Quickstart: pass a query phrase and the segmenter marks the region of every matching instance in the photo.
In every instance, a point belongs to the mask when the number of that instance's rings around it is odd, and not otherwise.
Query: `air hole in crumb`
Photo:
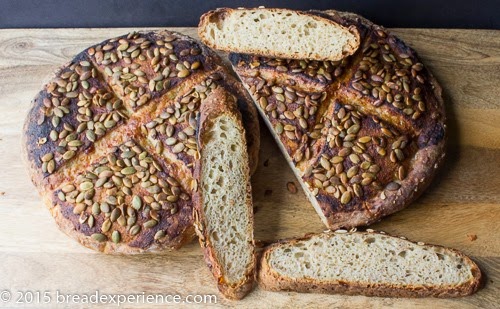
[[[316,23],[311,21],[312,22],[308,22],[307,25],[309,28],[316,28],[317,26],[317,24]]]
[[[462,267],[461,263],[460,265],[459,263],[457,266],[457,269],[461,269]]]
[[[236,145],[232,144],[230,147],[231,151],[236,151]]]
[[[218,235],[216,231],[213,231],[211,234],[214,241],[218,241],[219,239]]]
[[[440,253],[436,253],[437,256],[439,260],[444,260],[444,256],[441,254]]]
[[[302,252],[298,252],[296,253],[295,253],[294,257],[299,258],[304,256],[304,253]]]
[[[407,257],[406,256],[406,251],[401,251],[401,253],[400,251],[398,255],[403,258]]]
[[[375,238],[371,237],[367,238],[363,241],[366,243],[370,244],[375,242],[376,241]]]
[[[226,139],[227,137],[227,136],[223,131],[220,135],[220,137]]]

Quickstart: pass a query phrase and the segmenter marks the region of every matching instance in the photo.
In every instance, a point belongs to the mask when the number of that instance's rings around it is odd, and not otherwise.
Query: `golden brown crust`
[[[226,281],[223,266],[217,257],[217,252],[211,242],[207,228],[208,223],[203,209],[203,203],[202,188],[193,193],[195,225],[195,229],[204,252],[205,260],[217,283],[218,288],[223,295],[230,299],[241,299],[253,289],[256,258],[254,253],[252,261],[248,266],[244,275],[245,279],[235,284],[230,284]],[[201,108],[201,115],[199,119],[198,141],[200,152],[202,152],[206,141],[205,133],[213,125],[213,121],[220,115],[226,115],[231,118],[238,124],[242,123],[240,112],[238,111],[236,98],[221,87],[215,89],[207,98]],[[246,206],[250,222],[241,223],[253,227],[253,211],[250,182],[247,178],[246,200],[249,202]],[[202,177],[202,165],[206,163],[199,159],[195,165],[194,177],[201,181]],[[251,234],[253,240],[253,228],[246,232]],[[247,142],[243,140],[243,145]],[[243,168],[248,169],[248,167]]]
[[[82,52],[56,72],[53,77],[34,100],[23,128],[23,156],[34,183],[61,230],[87,247],[108,253],[136,253],[178,248],[194,237],[191,194],[193,156],[184,156],[165,144],[161,145],[153,138],[166,129],[166,125],[157,125],[155,134],[150,135],[142,128],[154,118],[161,118],[166,109],[181,105],[181,113],[187,108],[182,99],[215,76],[228,79],[227,84],[219,83],[236,94],[246,112],[245,125],[252,141],[249,151],[253,166],[257,164],[259,128],[255,110],[247,95],[241,95],[241,91],[222,65],[222,60],[212,51],[189,37],[168,31],[134,33],[102,42]],[[173,133],[178,140],[188,133],[193,137],[196,127],[183,132],[190,124],[188,118],[176,118]],[[117,204],[102,206],[109,194],[118,198]],[[136,171],[129,176],[122,174],[120,170],[131,165]],[[118,156],[118,165],[105,162],[109,155]],[[131,207],[132,198],[141,199],[141,206]],[[111,168],[114,173],[95,174]],[[69,190],[69,185],[73,185],[75,190]],[[198,113],[199,104],[193,112]],[[135,154],[130,147],[136,147]],[[124,152],[120,147],[129,149]],[[101,207],[109,211],[102,212]]]
[[[344,228],[370,224],[407,206],[420,195],[430,183],[437,169],[443,161],[446,131],[444,107],[440,86],[430,72],[419,61],[415,52],[400,40],[382,28],[354,14],[328,11],[329,14],[314,12],[344,25],[355,25],[361,34],[361,46],[355,54],[338,62],[321,62],[309,60],[273,59],[249,55],[231,54],[230,58],[234,68],[251,94],[264,120],[275,137],[324,223],[331,229]]]
[[[210,38],[206,29],[209,24],[216,23],[218,24],[224,21],[225,17],[236,12],[241,9],[223,8],[218,8],[218,9],[207,12],[202,15],[198,26],[198,34],[203,43],[212,48],[222,50],[228,52],[237,52],[258,55],[268,55],[274,57],[286,57],[292,59],[302,59],[306,57],[306,55],[298,53],[281,53],[275,50],[263,50],[260,48],[254,48],[247,50],[240,50],[240,46],[233,46],[230,48],[223,48],[219,46]],[[357,27],[340,22],[331,18],[326,18],[320,14],[312,12],[293,11],[288,9],[278,8],[267,8],[264,10],[271,12],[280,14],[282,13],[293,12],[306,18],[328,22],[334,27],[339,27],[353,35],[355,38],[355,42],[346,46],[341,55],[332,55],[326,58],[318,54],[310,53],[308,54],[309,58],[313,58],[320,61],[331,60],[336,60],[352,54],[359,48],[360,35]],[[244,8],[241,10],[246,10],[250,12],[253,10],[258,10],[259,8]],[[329,59],[336,57],[338,59]]]
[[[310,279],[294,279],[281,276],[274,270],[270,266],[268,262],[272,250],[284,244],[290,245],[322,234],[310,234],[303,237],[279,241],[269,246],[263,251],[259,262],[258,279],[258,284],[266,290],[279,291],[292,291],[308,293],[340,294],[388,297],[439,297],[443,298],[467,296],[472,294],[478,290],[482,283],[482,275],[478,266],[468,257],[459,251],[435,245],[426,244],[425,246],[442,248],[451,253],[455,253],[464,260],[464,263],[470,266],[472,276],[471,280],[461,285],[441,287],[442,286],[395,286],[388,284],[380,284],[360,282],[343,282],[345,281],[333,282],[321,281]],[[369,231],[371,233],[386,233]]]

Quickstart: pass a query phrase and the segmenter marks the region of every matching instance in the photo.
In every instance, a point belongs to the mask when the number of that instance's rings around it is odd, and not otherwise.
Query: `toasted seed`
[[[106,219],[102,224],[101,229],[101,231],[105,233],[109,231],[112,225],[112,223],[110,219]]]
[[[371,141],[371,137],[369,136],[364,136],[362,137],[357,140],[361,143],[367,143]]]
[[[340,163],[344,161],[344,158],[340,156],[334,156],[331,160],[331,162],[334,164],[336,164]]]
[[[83,203],[78,203],[73,209],[73,213],[76,214],[81,214],[87,207],[87,205]]]
[[[342,195],[340,200],[342,204],[346,204],[350,202],[352,197],[350,191],[345,191]]]
[[[358,164],[360,161],[360,159],[358,155],[354,153],[350,155],[349,154],[349,158],[354,164]]]
[[[104,203],[101,203],[100,207],[100,211],[105,213],[109,213],[110,211],[110,207],[106,202],[102,202]]]
[[[387,184],[386,189],[390,191],[394,191],[399,189],[400,187],[400,185],[398,183],[394,182],[389,182],[391,183]]]
[[[123,168],[120,172],[124,175],[130,175],[136,173],[136,169],[132,166],[128,166],[130,167]]]
[[[135,195],[132,200],[132,207],[137,210],[139,210],[142,206],[142,201],[140,197],[139,196]]]
[[[68,160],[72,158],[73,156],[74,158],[75,152],[76,151],[68,150],[70,151],[66,151],[63,155],[63,159],[66,160]]]
[[[114,232],[113,230],[112,237],[112,241],[115,243],[119,243],[121,240],[121,236],[119,232],[115,230]]]
[[[299,120],[299,124],[303,129],[307,129],[308,125],[306,120],[304,118],[300,117]]]
[[[259,106],[260,104],[261,108],[265,109],[268,105],[268,102],[266,97],[262,96],[261,98],[260,96],[259,102]]]
[[[331,166],[330,162],[324,157],[321,157],[320,162],[321,166],[326,170],[330,170]]]
[[[188,76],[190,75],[190,71],[186,69],[183,69],[179,71],[177,75],[177,77],[183,78]]]
[[[111,221],[113,222],[117,220],[118,218],[122,213],[120,209],[119,208],[115,208],[111,213],[110,218]]]
[[[358,172],[359,170],[359,166],[355,165],[350,168],[349,169],[347,172],[347,177],[350,178],[354,177]]]
[[[158,230],[154,236],[154,239],[157,240],[158,240],[165,237],[166,235],[165,231],[163,230],[159,230],[159,232]]]
[[[101,211],[100,212],[100,208],[99,203],[95,202],[92,206],[92,213],[95,215],[99,215]]]
[[[141,229],[140,225],[136,224],[137,225],[133,225],[130,229],[130,231],[129,231],[131,235],[135,235],[139,233]]]
[[[405,160],[404,159],[404,155],[401,149],[397,148],[399,149],[395,149],[394,151],[398,160],[401,161]]]
[[[403,180],[406,176],[406,172],[404,167],[402,166],[401,165],[398,169],[398,176],[399,180]]]
[[[79,187],[81,189],[79,190],[85,191],[89,190],[93,188],[94,188],[94,186],[92,182],[88,181],[81,183]]]
[[[66,185],[61,188],[62,192],[67,193],[74,191],[76,189],[74,185],[70,184],[69,184],[67,185]]]
[[[53,159],[53,155],[52,153],[49,153],[45,154],[45,155],[41,157],[41,161],[43,162],[47,162]]]
[[[106,199],[107,203],[111,204],[112,205],[116,205],[117,203],[117,199],[116,197],[111,195],[112,196],[108,196]]]
[[[103,242],[107,240],[107,237],[103,234],[99,233],[95,233],[91,235],[91,238],[99,242]]]
[[[144,227],[148,229],[153,227],[157,225],[158,221],[157,221],[153,219],[152,219],[148,221],[143,224]]]
[[[275,127],[275,130],[278,135],[282,134],[284,129],[283,126],[283,124],[279,122],[278,122]]]
[[[362,187],[358,184],[354,184],[353,186],[353,190],[356,196],[358,197],[362,197],[363,195],[363,191]]]
[[[166,145],[171,146],[175,144],[177,142],[176,138],[172,137],[170,137],[166,139],[165,142]]]
[[[178,143],[172,148],[172,152],[177,154],[178,153],[182,152],[185,148],[185,144],[181,143]]]

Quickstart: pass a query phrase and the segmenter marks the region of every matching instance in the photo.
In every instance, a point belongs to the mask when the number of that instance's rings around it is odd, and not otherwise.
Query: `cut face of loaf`
[[[418,244],[399,238],[377,233],[353,232],[355,233],[330,233],[313,235],[300,239],[287,241],[273,245],[264,251],[261,261],[261,269],[259,273],[259,282],[267,289],[306,292],[360,294],[371,296],[391,296],[414,297],[432,296],[437,297],[452,297],[468,295],[476,291],[479,285],[481,274],[476,264],[460,252],[438,246]]]
[[[297,59],[308,58],[318,60],[338,60],[354,53],[359,46],[359,35],[356,28],[348,28],[327,19],[311,14],[284,9],[235,9],[224,8],[209,12],[202,16],[199,27],[199,34],[204,43],[220,50]]]
[[[236,112],[234,97],[222,92],[215,91],[207,100],[214,100],[209,105],[213,106],[206,111],[206,118],[201,118],[199,135],[201,154],[201,161],[197,174],[200,184],[196,208],[198,212],[198,232],[202,246],[205,247],[205,255],[210,268],[218,283],[219,290],[228,298],[239,299],[246,295],[252,287],[255,261],[253,238],[253,214],[249,179],[248,156],[246,149],[245,133],[239,116]]]

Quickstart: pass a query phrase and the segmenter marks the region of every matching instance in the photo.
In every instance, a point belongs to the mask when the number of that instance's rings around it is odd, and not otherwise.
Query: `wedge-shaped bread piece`
[[[205,44],[220,50],[260,55],[298,59],[331,60],[338,60],[352,54],[358,49],[360,41],[359,33],[355,27],[345,27],[331,20],[312,14],[285,9],[268,9],[264,8],[244,9],[221,8],[204,14],[201,18],[199,26],[199,36]]]
[[[198,190],[194,197],[195,205],[195,225],[201,244],[204,249],[205,259],[217,282],[219,290],[227,297],[231,299],[241,299],[252,289],[256,262],[253,234],[253,212],[249,171],[249,161],[246,145],[245,131],[242,124],[241,117],[236,107],[236,98],[221,88],[216,88],[206,99],[202,106],[198,137],[199,148],[201,157],[195,168],[195,179],[199,180]]]
[[[481,277],[480,269],[471,259],[456,250],[433,245],[412,242],[405,239],[374,232],[356,232],[348,233],[342,231],[310,235],[303,238],[285,241],[271,245],[264,251],[260,261],[259,282],[265,289],[321,293],[339,293],[353,295],[358,294],[370,296],[397,297],[456,297],[472,294],[478,289]]]
[[[382,28],[356,15],[331,11],[323,16],[347,27],[354,26],[358,28],[361,39],[361,46],[355,54],[339,61],[328,61],[300,60],[266,57],[237,53],[230,54],[229,58],[235,70],[250,93],[264,121],[278,143],[285,157],[291,166],[310,201],[327,227],[333,230],[368,225],[409,205],[428,187],[444,157],[446,136],[445,107],[441,96],[441,88],[430,72],[420,61],[416,53],[402,41]]]

